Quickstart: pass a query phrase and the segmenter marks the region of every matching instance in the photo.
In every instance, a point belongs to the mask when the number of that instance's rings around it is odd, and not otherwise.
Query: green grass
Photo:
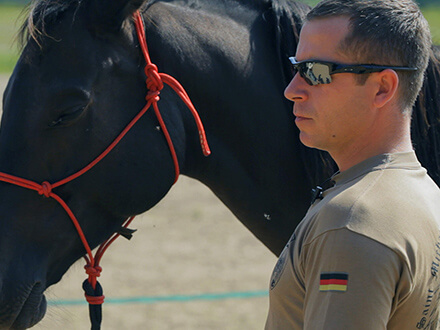
[[[18,57],[18,47],[15,41],[14,41],[18,30],[24,18],[21,14],[24,7],[19,6],[0,4],[0,73],[8,74],[11,73]],[[430,6],[423,9],[423,12],[430,24],[433,40],[435,44],[440,45],[440,6]],[[302,1],[314,6],[318,0],[304,0]]]
[[[300,0],[300,2],[306,3],[308,5],[312,7],[314,6],[319,2],[321,1],[319,0]]]
[[[432,37],[433,37],[433,43],[437,45],[440,45],[440,6],[431,6],[427,7],[422,10],[424,15],[428,21],[430,25]]]
[[[22,6],[6,5],[0,5],[0,73],[10,73],[12,70],[17,60],[18,56],[18,47],[15,38],[19,29],[21,22],[23,18],[20,14],[22,13],[23,8]]]
[[[15,41],[16,34],[20,27],[23,18],[20,14],[22,13],[23,8],[22,6],[6,5],[0,5],[0,73],[10,73],[12,70],[17,60],[18,56],[18,47]]]

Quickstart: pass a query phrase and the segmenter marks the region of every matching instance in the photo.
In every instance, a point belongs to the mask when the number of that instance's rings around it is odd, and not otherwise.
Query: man
[[[436,329],[439,317],[440,267],[440,191],[418,162],[412,147],[410,136],[411,109],[421,86],[431,43],[428,25],[413,0],[325,0],[318,4],[308,15],[302,30],[296,56],[291,60],[297,73],[285,91],[286,97],[294,102],[295,122],[300,131],[300,139],[306,146],[328,151],[339,167],[339,172],[331,178],[334,186],[319,194],[282,253],[272,275],[270,293],[270,305],[266,329]]]

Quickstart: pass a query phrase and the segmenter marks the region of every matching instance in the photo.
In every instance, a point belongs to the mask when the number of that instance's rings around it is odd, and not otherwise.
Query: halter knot
[[[89,264],[88,264],[84,266],[84,267],[86,274],[90,276],[95,278],[99,277],[102,271],[102,267],[98,266],[92,266]]]
[[[39,194],[45,196],[47,198],[49,198],[52,190],[52,186],[49,182],[45,181],[41,184],[40,190],[39,188],[38,192]]]
[[[155,91],[159,91],[163,89],[163,84],[162,79],[155,64],[150,63],[145,66],[145,73],[147,77],[146,82],[148,90]]]
[[[149,102],[151,101],[154,102],[158,102],[160,99],[159,94],[160,96],[160,91],[149,90],[145,99]]]
[[[102,305],[104,302],[105,297],[104,295],[98,296],[90,296],[86,294],[85,295],[86,301],[91,305]]]
[[[89,305],[89,314],[92,326],[91,329],[93,330],[97,330],[101,329],[102,315],[102,305],[104,302],[105,297],[103,293],[102,287],[97,280],[94,286],[93,286],[90,281],[86,279],[83,283],[83,289],[85,292],[85,297]]]

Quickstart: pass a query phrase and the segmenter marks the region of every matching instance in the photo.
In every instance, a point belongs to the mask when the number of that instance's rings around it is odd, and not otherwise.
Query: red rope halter
[[[88,171],[96,165],[107,155],[111,152],[114,148],[147,111],[152,105],[169,147],[175,168],[175,178],[174,183],[176,182],[180,173],[177,155],[167,128],[163,120],[158,107],[159,95],[165,84],[169,85],[180,97],[191,111],[199,131],[200,141],[203,153],[206,156],[210,155],[210,151],[203,126],[198,114],[186,92],[176,79],[164,73],[159,73],[157,67],[151,62],[147,45],[143,21],[140,14],[137,10],[134,15],[136,30],[142,52],[146,62],[145,70],[147,87],[149,91],[146,97],[147,103],[144,107],[132,120],[116,138],[96,159],[79,171],[71,175],[64,179],[52,184],[46,181],[41,184],[29,180],[5,173],[0,172],[0,181],[19,186],[28,189],[34,190],[45,197],[55,199],[64,209],[72,221],[84,246],[86,253],[84,257],[86,261],[85,269],[88,276],[88,281],[95,290],[97,286],[97,277],[99,277],[102,269],[99,265],[103,255],[107,249],[121,234],[116,233],[103,243],[99,247],[94,257],[81,227],[77,219],[72,211],[62,198],[53,192],[54,189],[71,181],[79,177]],[[86,294],[87,301],[92,305],[101,305],[104,301],[104,296],[91,296]],[[126,220],[122,227],[127,228],[134,218],[134,216]]]

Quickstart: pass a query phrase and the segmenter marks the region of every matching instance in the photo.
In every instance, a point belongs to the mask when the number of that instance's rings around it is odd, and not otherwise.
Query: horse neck
[[[176,138],[185,140],[185,159],[181,172],[206,184],[251,231],[277,254],[284,244],[282,237],[289,234],[302,217],[309,197],[309,185],[301,158],[298,154],[299,146],[298,136],[293,121],[292,106],[283,96],[283,90],[286,84],[276,50],[267,48],[273,44],[273,29],[268,29],[261,12],[246,9],[242,22],[229,17],[201,11],[197,12],[171,3],[157,3],[148,9],[145,15],[148,39],[152,58],[161,70],[174,76],[183,84],[200,114],[206,129],[212,153],[207,159],[203,157],[198,146],[197,133],[189,115],[181,113],[185,126],[185,135]],[[267,219],[293,219],[287,226],[272,227]]]

